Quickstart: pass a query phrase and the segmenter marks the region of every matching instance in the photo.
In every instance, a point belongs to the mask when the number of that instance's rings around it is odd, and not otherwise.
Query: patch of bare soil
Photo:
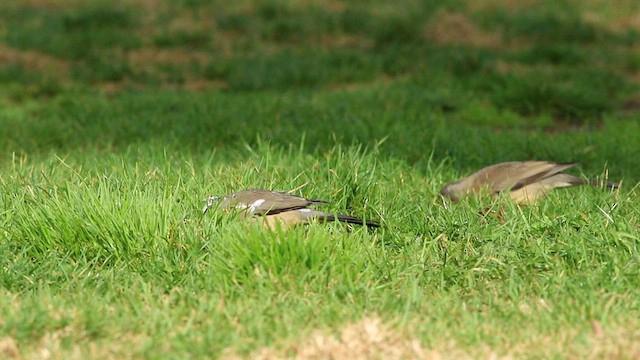
[[[497,48],[503,46],[502,35],[499,33],[494,33],[485,31],[477,27],[468,17],[461,13],[454,13],[446,11],[440,11],[434,18],[435,20],[426,25],[424,29],[424,34],[427,39],[443,44],[448,44],[467,45],[486,48]]]

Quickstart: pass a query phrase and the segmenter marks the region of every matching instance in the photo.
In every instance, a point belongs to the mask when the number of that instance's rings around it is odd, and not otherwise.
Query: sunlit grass
[[[401,4],[332,2],[307,7],[296,1],[212,3],[192,0],[179,2],[118,2],[8,1],[0,4],[0,70],[0,285],[0,358],[205,358],[266,353],[294,356],[321,331],[326,338],[376,318],[402,339],[395,342],[450,357],[504,355],[518,357],[633,357],[639,346],[637,330],[640,305],[640,209],[637,205],[639,124],[636,109],[620,111],[637,90],[637,32],[621,19],[622,3],[605,11],[600,22],[589,14],[597,3],[475,4],[405,0]],[[456,205],[443,201],[438,192],[442,185],[494,162],[531,159],[580,162],[570,173],[584,177],[622,181],[622,188],[578,187],[555,191],[536,206],[520,208],[502,198],[488,204],[472,197]],[[288,231],[269,232],[228,214],[201,212],[204,198],[251,188],[271,189],[329,201],[322,209],[381,222],[382,228],[370,229],[338,223],[305,225]]]
[[[4,219],[3,268],[5,335],[16,338],[26,352],[38,350],[37,339],[56,336],[63,351],[85,349],[90,342],[131,344],[118,351],[128,356],[158,356],[167,351],[180,356],[217,353],[228,347],[244,353],[322,327],[336,326],[374,313],[420,330],[414,334],[428,346],[438,346],[442,330],[467,352],[480,343],[500,352],[511,351],[507,343],[520,342],[550,326],[571,330],[589,327],[592,319],[607,324],[623,324],[638,303],[635,296],[640,255],[637,245],[639,215],[633,193],[585,187],[556,191],[537,207],[519,208],[509,203],[496,203],[489,215],[479,215],[484,205],[473,200],[455,205],[445,203],[437,194],[440,184],[460,174],[430,159],[418,170],[401,161],[380,157],[379,150],[335,145],[327,150],[307,152],[294,146],[285,148],[263,144],[220,157],[174,154],[147,164],[137,163],[120,154],[64,160],[54,154],[37,161],[6,163],[2,178]],[[223,194],[244,188],[298,189],[299,194],[333,201],[326,209],[380,220],[384,227],[374,230],[337,224],[313,224],[285,232],[269,232],[224,214],[200,214],[201,199],[210,194]],[[525,329],[517,330],[521,321],[529,323]]]

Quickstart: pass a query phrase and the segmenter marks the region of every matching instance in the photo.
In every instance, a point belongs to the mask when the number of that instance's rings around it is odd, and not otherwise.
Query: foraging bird
[[[309,199],[285,193],[258,189],[240,191],[223,197],[211,196],[203,209],[203,214],[219,200],[218,209],[227,210],[238,209],[245,218],[261,220],[263,225],[272,230],[280,226],[284,228],[299,224],[308,223],[314,220],[343,222],[374,227],[381,226],[376,222],[367,220],[367,221],[348,215],[336,215],[312,209],[308,206],[327,204],[327,201]]]
[[[448,197],[454,202],[458,202],[460,198],[469,193],[477,193],[487,189],[494,196],[503,191],[509,191],[509,197],[519,204],[527,205],[545,197],[552,189],[587,184],[596,185],[601,184],[596,180],[590,180],[563,173],[563,171],[576,165],[576,163],[558,163],[543,161],[531,161],[515,162],[500,163],[486,167],[462,179],[444,186],[440,191],[443,196]],[[604,185],[614,189],[618,187],[617,183],[607,181]]]

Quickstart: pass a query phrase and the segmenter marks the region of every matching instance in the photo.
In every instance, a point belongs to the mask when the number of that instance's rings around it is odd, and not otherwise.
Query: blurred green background
[[[453,159],[456,167],[466,168],[497,161],[536,157],[562,161],[582,161],[588,170],[592,160],[607,160],[616,176],[640,176],[631,153],[618,145],[637,141],[640,67],[638,4],[634,1],[413,1],[198,1],[146,1],[5,0],[0,5],[0,115],[5,133],[0,148],[10,152],[72,151],[82,147],[120,149],[132,144],[153,141],[200,151],[254,143],[258,137],[276,144],[300,143],[303,132],[308,149],[333,146],[336,142],[369,144],[387,138],[383,154],[397,156],[415,165],[433,152],[436,159]],[[599,162],[592,171],[603,169]]]

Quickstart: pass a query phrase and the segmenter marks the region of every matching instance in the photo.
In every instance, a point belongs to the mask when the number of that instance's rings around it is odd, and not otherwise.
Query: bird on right
[[[603,183],[597,180],[590,180],[564,173],[564,170],[574,167],[578,163],[558,163],[546,161],[514,161],[495,164],[484,168],[462,179],[445,185],[440,191],[441,195],[450,199],[454,202],[458,202],[461,198],[468,194],[488,191],[493,197],[502,192],[508,192],[509,197],[519,205],[529,205],[544,197],[553,189],[587,184],[592,185],[602,185],[614,189],[618,188],[618,183],[607,181]]]

